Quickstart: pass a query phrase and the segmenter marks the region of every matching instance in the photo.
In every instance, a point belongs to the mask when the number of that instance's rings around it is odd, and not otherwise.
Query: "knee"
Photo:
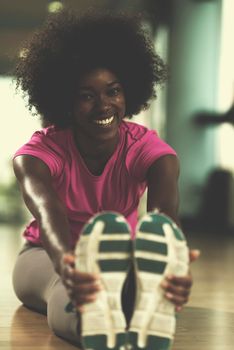
[[[20,272],[17,264],[16,264],[13,271],[12,277],[12,281],[13,289],[18,299],[24,304],[28,303],[27,302],[29,291],[27,284],[27,283],[25,280],[25,276],[22,275],[21,270]]]
[[[13,271],[12,277],[12,281],[13,289],[17,297],[22,303],[23,304],[29,308],[41,313],[46,314],[46,311],[47,307],[46,302],[35,293],[33,283],[26,271],[22,272],[21,266],[20,266],[16,262],[16,264]]]

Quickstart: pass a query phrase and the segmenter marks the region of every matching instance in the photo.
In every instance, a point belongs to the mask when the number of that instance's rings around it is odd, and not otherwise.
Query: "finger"
[[[73,274],[75,264],[74,257],[72,254],[64,254],[62,258],[61,263],[62,271],[61,269],[62,276],[69,277],[71,278]]]
[[[71,285],[71,286],[68,284],[65,285],[67,290],[68,296],[69,294],[70,299],[75,300],[82,300],[87,297],[91,297],[98,294],[103,288],[103,287],[98,284],[94,284],[89,284],[81,285],[75,286],[77,285]]]
[[[192,285],[193,281],[192,277],[189,273],[189,275],[183,276],[184,277],[178,276],[170,275],[166,277],[164,281],[168,283],[176,286],[180,286],[187,289],[190,289]]]
[[[68,264],[76,262],[75,261],[75,256],[71,253],[66,253],[63,255],[63,259],[64,263],[68,263]]]
[[[69,265],[74,268],[75,266],[75,256],[71,253],[67,253],[63,255],[62,260],[63,264],[68,265]]]
[[[74,284],[70,284],[65,281],[65,285],[67,289],[72,291],[73,293],[81,296],[84,295],[90,295],[94,293],[96,293],[102,290],[104,288],[99,284],[95,283],[81,284],[76,285]]]
[[[98,275],[93,274],[89,273],[81,272],[80,271],[73,268],[69,265],[68,265],[66,266],[65,266],[63,271],[63,275],[65,279],[67,278],[72,280],[75,284],[78,283],[86,283],[100,281],[100,276]]]
[[[84,284],[79,284],[74,286],[73,288],[76,293],[85,294],[90,294],[92,293],[101,291],[103,288],[103,286],[99,283],[82,283]]]
[[[78,306],[76,305],[81,305],[95,301],[97,297],[97,293],[95,293],[88,295],[79,295],[79,296],[71,291],[67,291],[70,299],[73,305]]]
[[[170,293],[176,296],[183,297],[188,297],[190,293],[190,288],[186,288],[186,287],[180,285],[176,285],[169,283],[166,281],[164,281],[161,285],[165,291],[166,293]]]
[[[196,261],[199,257],[201,253],[200,250],[196,249],[192,250],[189,251],[189,256],[190,262],[192,262]]]
[[[84,283],[95,282],[100,281],[100,276],[97,274],[82,272],[78,270],[73,270],[73,275],[72,277],[75,283],[79,283],[80,284]]]
[[[91,303],[95,301],[97,297],[97,293],[87,296],[80,297],[82,296],[80,296],[72,300],[74,300],[73,302],[75,303],[76,307],[85,306],[83,305]]]
[[[72,268],[72,271],[66,270],[65,271],[63,275],[62,281],[66,288],[67,289],[71,292],[75,294],[77,293],[78,295],[83,294],[91,294],[91,293],[100,291],[102,288],[102,284],[100,283],[100,279],[94,278],[93,278],[92,274],[90,279],[90,276],[80,276],[80,274],[76,274]],[[91,282],[89,281],[91,278]],[[80,277],[82,278],[77,278]]]
[[[175,311],[177,312],[181,312],[182,310],[182,306],[175,306]]]
[[[188,298],[187,296],[183,296],[175,295],[169,292],[165,293],[165,298],[169,300],[171,302],[177,307],[181,307],[186,303],[188,302]]]
[[[75,284],[73,280],[69,278],[64,278],[63,281],[63,283],[66,288],[66,289],[74,291],[72,290],[74,290]]]
[[[63,268],[63,272],[62,274],[64,278],[67,278],[74,279],[74,268],[71,266],[67,264],[67,266],[66,264]]]

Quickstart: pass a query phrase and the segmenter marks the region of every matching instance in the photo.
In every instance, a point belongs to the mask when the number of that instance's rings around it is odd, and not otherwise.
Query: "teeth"
[[[103,120],[94,120],[94,124],[95,123],[99,125],[105,125],[109,124],[114,120],[114,116],[111,117]]]

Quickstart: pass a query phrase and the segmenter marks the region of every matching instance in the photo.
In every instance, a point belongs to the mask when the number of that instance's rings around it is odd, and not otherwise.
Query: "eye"
[[[122,91],[123,90],[119,87],[114,87],[110,89],[109,89],[107,93],[108,93],[108,96],[115,96],[119,95]]]
[[[89,101],[93,99],[94,98],[93,94],[87,92],[83,92],[78,95],[79,100],[85,101]]]

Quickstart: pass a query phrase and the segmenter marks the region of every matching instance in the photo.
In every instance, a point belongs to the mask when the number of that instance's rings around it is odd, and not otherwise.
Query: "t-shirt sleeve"
[[[153,163],[155,161],[161,157],[165,155],[176,155],[175,150],[166,143],[166,142],[159,138],[156,132],[150,129],[141,139],[136,141],[130,148],[127,155],[126,160],[126,164],[128,171],[130,175],[138,180],[143,181],[146,179],[146,175],[149,168]]]
[[[63,160],[62,160],[60,147],[50,138],[39,131],[36,131],[32,136],[30,140],[20,148],[17,150],[13,157],[14,158],[21,155],[30,155],[38,158],[41,160],[49,167],[52,177],[56,177],[60,175],[63,169]]]

